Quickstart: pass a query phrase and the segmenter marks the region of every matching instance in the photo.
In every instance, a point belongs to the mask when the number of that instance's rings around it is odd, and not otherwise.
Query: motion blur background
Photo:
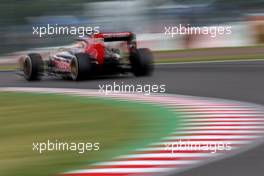
[[[135,78],[131,77],[104,79],[97,79],[75,83],[68,81],[58,81],[58,79],[47,79],[42,82],[28,83],[10,71],[18,70],[18,60],[20,56],[33,50],[37,53],[59,46],[70,44],[77,36],[67,35],[46,35],[41,38],[37,35],[33,35],[33,27],[50,25],[67,26],[99,26],[101,31],[131,31],[136,33],[139,47],[146,47],[152,49],[156,63],[176,62],[227,60],[264,59],[264,0],[129,0],[114,1],[88,0],[0,0],[0,72],[0,87],[54,87],[86,89],[98,88],[98,84],[111,84],[115,80],[129,84],[166,84],[166,91],[172,93],[241,100],[264,104],[263,87],[263,62],[228,65],[201,65],[196,67],[192,64],[187,67],[179,65],[161,65],[155,72],[154,76],[146,78]],[[91,163],[112,158],[128,152],[131,148],[141,148],[135,145],[138,140],[148,143],[156,140],[169,130],[167,123],[174,129],[177,122],[172,122],[173,116],[169,114],[165,116],[160,115],[161,109],[155,107],[153,113],[144,106],[133,106],[129,104],[108,102],[75,100],[53,95],[48,97],[40,96],[36,97],[30,94],[9,94],[0,92],[0,132],[1,136],[0,155],[0,175],[49,175],[77,167],[88,161]],[[70,140],[84,142],[88,139],[104,144],[102,153],[98,153],[80,156],[57,152],[38,156],[31,151],[31,143],[36,139],[46,140],[51,138],[55,139]],[[263,144],[259,148],[241,157],[206,167],[200,175],[227,175],[236,171],[233,175],[262,175],[263,171]],[[203,27],[232,26],[232,34],[213,37],[209,35],[177,35],[173,37],[164,35],[165,26],[176,26],[180,24]],[[187,173],[186,175],[194,175],[199,172],[195,169],[191,174]],[[157,120],[153,120],[153,114],[157,116]],[[197,50],[192,48],[207,48]]]
[[[38,35],[32,35],[32,26],[58,25],[63,26],[99,26],[101,31],[132,31],[138,34],[138,40],[141,46],[146,45],[153,50],[166,50],[203,47],[214,47],[245,46],[262,44],[264,41],[264,0],[238,0],[234,1],[226,0],[144,0],[117,1],[73,0],[0,0],[0,54],[40,47],[67,45],[75,36],[52,35],[44,37],[40,39]],[[177,25],[180,24],[189,24],[192,26],[221,26],[225,25],[232,26],[232,34],[220,36],[214,38],[205,35],[201,36],[197,35],[189,37],[179,35],[172,38],[164,35],[164,26],[169,25]]]

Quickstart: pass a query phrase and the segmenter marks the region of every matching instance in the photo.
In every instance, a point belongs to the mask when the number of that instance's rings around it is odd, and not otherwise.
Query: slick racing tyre
[[[80,80],[85,78],[90,75],[89,74],[91,70],[91,63],[89,55],[88,55],[84,53],[78,53],[74,55],[76,56],[74,57],[76,58],[72,59],[70,67],[71,71],[71,75],[72,80]]]
[[[152,74],[153,70],[153,58],[152,54],[150,50],[146,48],[139,48],[141,49],[137,49],[131,53],[130,57],[130,61],[132,69],[132,73],[136,76],[148,76]]]
[[[43,61],[41,55],[36,53],[31,53],[26,56],[22,68],[24,75],[25,78],[29,81],[31,81],[40,80],[43,73]]]

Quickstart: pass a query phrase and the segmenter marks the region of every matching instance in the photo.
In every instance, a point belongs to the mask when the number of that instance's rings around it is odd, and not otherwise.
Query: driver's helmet
[[[98,34],[92,33],[94,34],[87,35],[89,40],[91,40],[95,43],[103,43],[104,42],[104,38],[102,34],[100,33],[96,33]]]
[[[75,39],[74,46],[74,47],[79,48],[86,48],[89,42],[87,38],[82,38],[84,37]]]

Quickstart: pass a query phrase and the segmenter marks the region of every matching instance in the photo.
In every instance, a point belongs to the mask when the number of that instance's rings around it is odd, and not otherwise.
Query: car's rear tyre
[[[77,53],[76,55],[75,53],[75,57],[76,58],[72,59],[70,67],[71,67],[71,76],[72,80],[79,80],[87,78],[89,75],[91,71],[91,61],[90,56],[84,53]]]
[[[130,57],[130,61],[132,69],[132,73],[136,76],[148,76],[152,74],[153,70],[153,58],[152,54],[150,50],[146,48],[139,48],[141,49],[137,49],[131,53]]]
[[[43,66],[44,66],[42,58],[40,54],[35,53],[31,53],[26,56],[23,65],[23,70],[25,79],[28,79],[26,80],[31,81],[40,80],[42,75],[43,75]]]

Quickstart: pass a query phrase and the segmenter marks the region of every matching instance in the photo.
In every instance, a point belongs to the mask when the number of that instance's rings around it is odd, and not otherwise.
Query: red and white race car
[[[101,33],[77,39],[75,43],[67,47],[61,48],[44,58],[38,53],[31,53],[25,56],[21,57],[20,62],[24,76],[28,81],[39,80],[44,74],[59,76],[63,78],[69,78],[73,80],[79,80],[93,75],[108,74],[112,74],[132,72],[136,76],[144,76],[151,75],[153,68],[153,57],[151,51],[146,48],[137,49],[135,34],[128,32],[116,32],[114,33]]]

